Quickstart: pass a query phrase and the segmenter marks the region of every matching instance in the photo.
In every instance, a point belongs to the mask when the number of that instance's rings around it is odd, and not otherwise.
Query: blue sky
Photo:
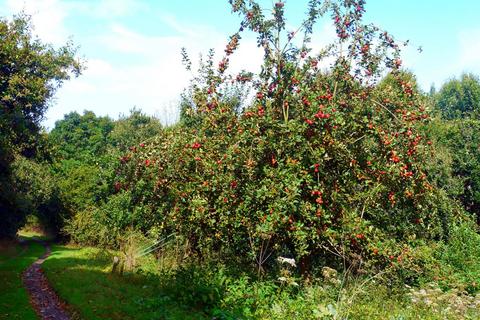
[[[48,111],[44,125],[51,128],[66,112],[91,110],[100,115],[108,115],[115,118],[121,113],[126,114],[134,106],[158,117],[164,122],[174,122],[177,116],[178,97],[191,76],[181,65],[180,48],[186,46],[193,60],[211,47],[221,54],[229,36],[238,28],[239,19],[232,14],[227,0],[185,0],[181,1],[155,0],[0,0],[0,16],[8,17],[22,10],[32,15],[35,31],[41,39],[58,47],[69,39],[79,46],[79,53],[85,60],[87,68],[82,76],[68,82],[58,91],[56,99]],[[376,24],[392,33],[398,40],[410,40],[411,46],[404,51],[403,59],[407,67],[415,73],[423,89],[427,91],[432,83],[439,88],[444,81],[463,72],[472,72],[480,76],[480,1],[472,0],[442,1],[434,0],[367,0],[365,20]],[[254,37],[246,36],[233,60],[233,70],[247,69],[254,70],[259,67],[261,52],[256,48]],[[303,17],[306,0],[286,0],[287,15],[293,28]],[[334,31],[329,23],[321,22],[316,28],[315,45],[319,47],[333,37]],[[260,0],[266,8],[272,5],[272,0]],[[420,45],[423,49],[422,54],[416,50]]]

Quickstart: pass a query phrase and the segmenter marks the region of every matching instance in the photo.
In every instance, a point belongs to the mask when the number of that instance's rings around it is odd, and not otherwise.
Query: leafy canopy
[[[480,114],[480,79],[476,76],[472,74],[464,74],[458,79],[452,79],[444,84],[436,96],[436,104],[445,119],[450,119],[471,117],[478,118]]]
[[[0,229],[0,237],[12,236],[27,213],[22,211],[17,202],[19,195],[11,166],[17,155],[22,154],[30,158],[35,155],[38,135],[40,131],[40,123],[56,91],[64,81],[69,79],[72,75],[78,76],[82,68],[81,64],[75,56],[76,49],[70,43],[58,49],[42,42],[32,35],[32,27],[28,16],[19,15],[10,20],[0,17],[0,219],[2,223]]]

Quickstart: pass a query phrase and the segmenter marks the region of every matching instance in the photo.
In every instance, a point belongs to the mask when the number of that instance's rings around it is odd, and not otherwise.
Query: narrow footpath
[[[39,241],[46,249],[45,254],[32,264],[22,275],[24,284],[30,296],[30,300],[33,307],[40,319],[47,320],[69,320],[70,318],[67,312],[65,303],[60,300],[49,284],[40,266],[51,253],[50,247],[47,243]]]

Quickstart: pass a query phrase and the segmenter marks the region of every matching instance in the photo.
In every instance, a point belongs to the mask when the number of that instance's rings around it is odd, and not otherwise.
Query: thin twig
[[[375,100],[372,100],[374,103],[382,107],[383,108],[393,116],[397,121],[401,122],[401,120],[392,112],[384,105],[381,103]]]

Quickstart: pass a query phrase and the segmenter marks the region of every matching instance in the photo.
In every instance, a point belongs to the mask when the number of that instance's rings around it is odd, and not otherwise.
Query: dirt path
[[[24,284],[30,296],[30,300],[34,308],[40,319],[47,320],[69,320],[70,318],[65,310],[65,305],[58,297],[49,284],[47,279],[43,273],[41,265],[50,254],[51,250],[48,244],[41,242],[44,245],[46,250],[45,254],[30,266],[22,275]]]

